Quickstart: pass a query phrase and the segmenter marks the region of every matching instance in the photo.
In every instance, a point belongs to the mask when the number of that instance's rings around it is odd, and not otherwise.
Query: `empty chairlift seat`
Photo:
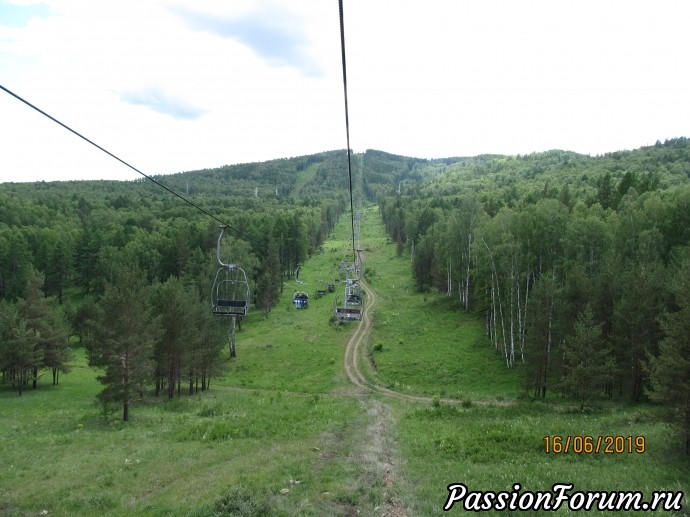
[[[217,271],[213,284],[211,295],[211,299],[212,311],[214,315],[219,316],[238,317],[246,317],[248,313],[250,296],[250,292],[248,280],[245,271],[237,264],[224,262],[221,257],[221,241],[227,226],[221,226],[221,232],[217,242],[217,259],[220,267]]]
[[[245,316],[247,313],[248,304],[247,300],[232,300],[218,299],[213,309],[213,313],[220,316],[229,315]]]
[[[361,308],[336,307],[336,319],[339,321],[358,321],[362,319],[362,312]]]

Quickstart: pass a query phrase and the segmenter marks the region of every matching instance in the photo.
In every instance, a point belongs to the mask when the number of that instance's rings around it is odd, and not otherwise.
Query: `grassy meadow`
[[[338,262],[349,259],[349,216],[344,216],[323,250],[303,264],[299,283],[288,280],[282,300],[266,319],[256,310],[237,335],[237,358],[223,357],[225,374],[212,380],[209,392],[165,401],[149,397],[131,408],[131,421],[124,425],[93,402],[100,388],[81,348],[74,347],[73,369],[53,388],[46,379],[20,397],[8,388],[0,388],[0,515],[103,516],[220,516],[224,515],[317,516],[416,516],[441,515],[449,483],[464,483],[472,490],[510,490],[517,481],[527,490],[548,490],[556,482],[572,482],[577,490],[641,490],[648,498],[654,490],[685,491],[690,487],[690,460],[681,456],[679,438],[657,418],[654,408],[601,401],[591,412],[583,413],[559,398],[535,403],[522,395],[519,370],[508,370],[484,338],[481,318],[458,311],[453,301],[439,294],[415,292],[409,268],[409,256],[397,257],[383,230],[376,207],[364,210],[361,239],[367,277],[379,300],[368,345],[371,358],[365,358],[368,380],[404,393],[429,397],[429,402],[410,402],[361,391],[350,384],[343,370],[344,350],[354,326],[330,322],[335,294],[316,299],[314,294],[320,282],[339,279]],[[645,435],[644,454],[545,454],[545,435]],[[310,293],[310,308],[299,312],[293,308],[290,297],[295,289]],[[444,398],[458,399],[458,405],[441,402]],[[461,505],[448,513],[463,515]],[[555,516],[569,513],[563,508]]]

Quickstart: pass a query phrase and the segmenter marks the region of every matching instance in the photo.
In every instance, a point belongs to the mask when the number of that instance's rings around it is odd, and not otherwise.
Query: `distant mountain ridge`
[[[453,191],[447,187],[452,184],[481,189],[486,184],[478,179],[491,174],[509,173],[530,181],[552,179],[560,188],[564,183],[563,173],[581,171],[588,175],[597,170],[596,176],[608,172],[614,176],[630,171],[641,176],[654,173],[660,182],[669,182],[671,176],[683,178],[689,175],[682,164],[690,161],[688,138],[680,137],[630,151],[617,151],[596,156],[585,155],[569,151],[553,150],[523,155],[489,154],[428,159],[399,155],[372,149],[352,154],[353,187],[366,201],[374,201],[381,195],[432,184],[443,178],[444,192]],[[349,186],[346,151],[342,149],[301,156],[238,164],[152,176],[159,182],[180,194],[270,199],[290,199],[299,204],[313,204],[323,197],[337,199],[347,197]],[[51,184],[71,192],[78,186],[78,190],[117,190],[116,185],[132,183],[107,180],[64,181],[62,182],[34,182],[38,184]],[[33,183],[0,183],[0,191],[20,192]],[[133,182],[149,183],[143,176]],[[664,168],[664,164],[676,164]]]

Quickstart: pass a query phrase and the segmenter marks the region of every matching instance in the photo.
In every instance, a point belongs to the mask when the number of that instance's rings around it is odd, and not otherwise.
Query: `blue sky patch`
[[[50,16],[50,8],[45,4],[19,5],[13,4],[5,0],[0,0],[0,25],[12,27],[21,27],[26,26],[29,20],[34,17],[46,17]]]

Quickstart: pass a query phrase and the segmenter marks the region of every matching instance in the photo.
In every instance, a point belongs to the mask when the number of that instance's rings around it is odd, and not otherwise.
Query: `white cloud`
[[[344,1],[352,147],[359,151],[370,148],[423,157],[529,152],[557,148],[593,153],[636,147],[690,132],[689,72],[684,67],[690,34],[686,27],[690,6],[681,0],[624,3],[531,1],[399,0]],[[288,1],[161,0],[106,2],[45,0],[51,16],[34,16],[22,26],[0,26],[0,82],[150,175],[304,154],[346,147],[337,3],[320,0]],[[85,144],[0,91],[0,181],[136,176],[133,172]]]
[[[207,32],[225,38],[231,38],[250,48],[257,56],[272,66],[285,66],[298,69],[306,76],[318,76],[322,74],[317,64],[312,61],[304,51],[308,41],[304,33],[303,24],[304,20],[295,13],[276,6],[260,6],[256,10],[233,16],[224,16],[216,13],[210,14],[198,10],[180,7],[172,7],[171,11],[180,17],[189,29]]]

